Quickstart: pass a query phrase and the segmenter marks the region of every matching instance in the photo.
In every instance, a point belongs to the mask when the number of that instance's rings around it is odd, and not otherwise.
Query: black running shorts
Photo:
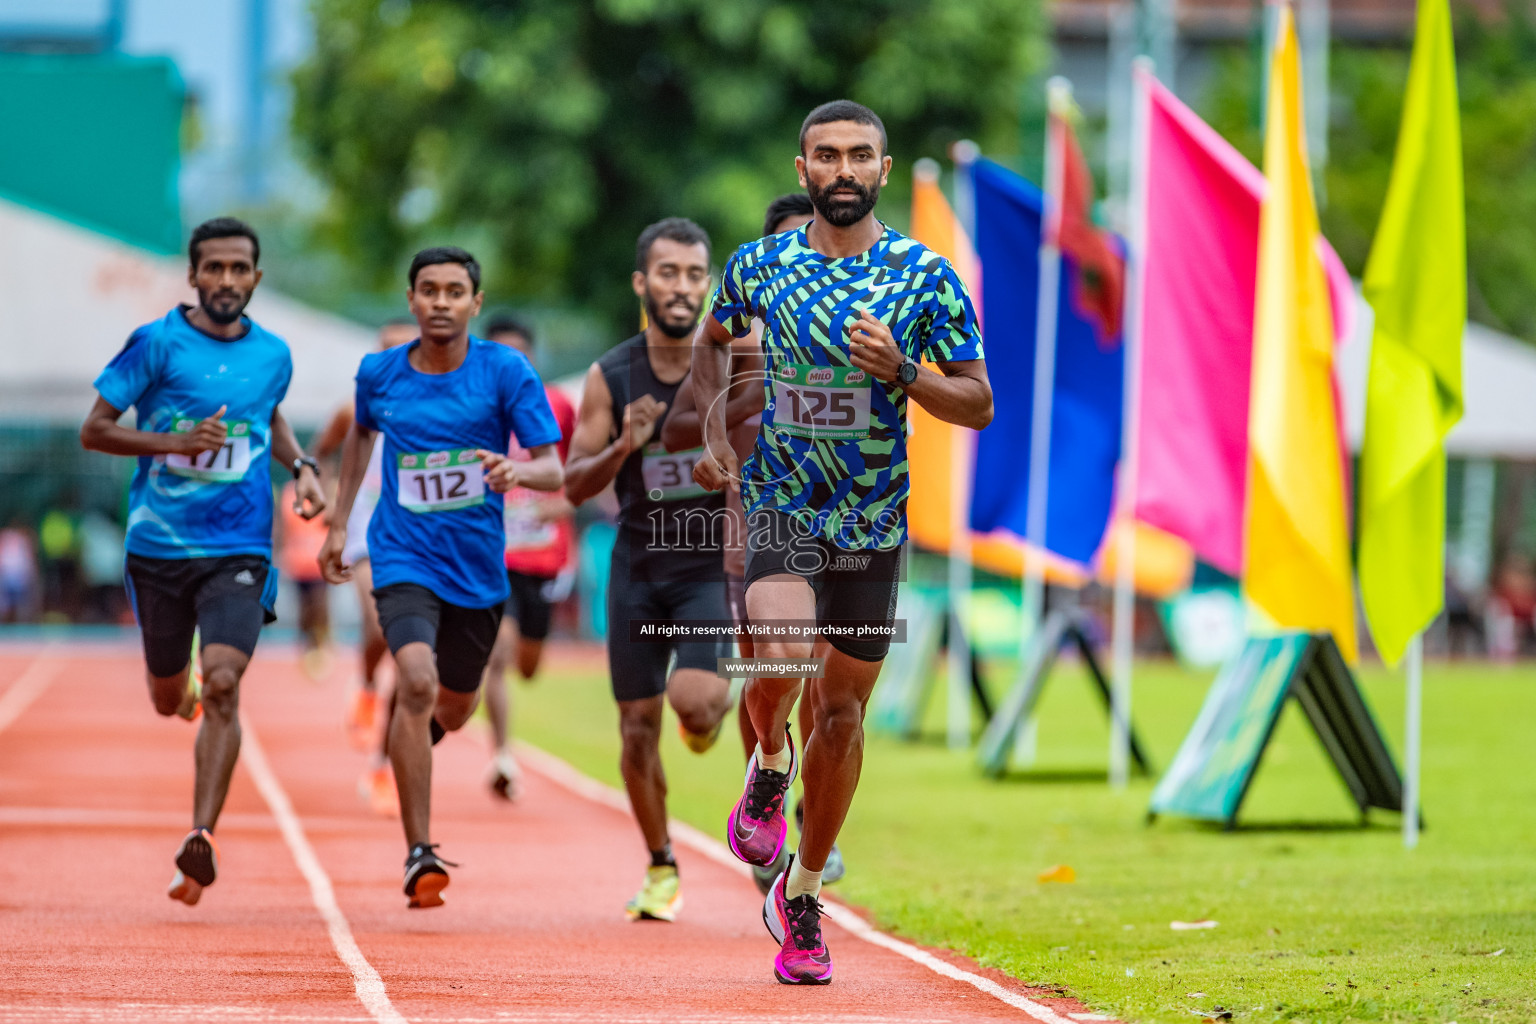
[[[760,578],[787,573],[805,578],[815,592],[817,624],[825,631],[830,623],[839,627],[838,632],[822,633],[830,645],[850,657],[869,662],[881,662],[889,652],[896,608],[903,548],[849,551],[813,534],[805,523],[786,513],[765,509],[749,514],[745,582],[748,589]],[[871,631],[867,639],[844,634],[844,630],[862,627]]]
[[[521,637],[531,640],[544,640],[549,634],[552,615],[552,602],[545,597],[546,588],[554,581],[549,579],[526,574],[509,569],[507,573],[510,589],[510,594],[505,604],[505,614],[515,620]]]
[[[666,693],[669,663],[675,654],[673,669],[695,669],[716,673],[718,659],[730,656],[729,638],[676,641],[636,641],[631,634],[631,621],[661,622],[691,620],[725,624],[729,622],[725,585],[718,575],[712,580],[697,572],[687,572],[686,578],[665,582],[655,580],[656,570],[653,565],[637,580],[629,569],[629,546],[622,532],[613,550],[608,591],[608,617],[607,644],[611,683],[615,698],[621,702],[646,699]]]
[[[141,630],[146,665],[150,674],[161,679],[175,676],[189,665],[194,629],[199,631],[201,645],[220,644],[234,647],[249,657],[253,654],[262,625],[274,621],[276,575],[266,557],[255,555],[177,559],[150,558],[131,554],[126,555],[125,583]]]
[[[429,645],[434,651],[440,684],[447,689],[460,693],[472,693],[477,690],[494,644],[503,612],[502,604],[486,608],[467,608],[446,602],[426,587],[409,583],[398,583],[373,590],[381,627],[393,656],[408,643],[420,642]]]

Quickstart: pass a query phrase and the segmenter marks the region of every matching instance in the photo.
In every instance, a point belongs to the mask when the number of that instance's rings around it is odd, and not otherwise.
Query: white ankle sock
[[[792,763],[792,756],[787,742],[776,754],[770,755],[763,750],[760,744],[756,747],[755,756],[758,765],[763,768],[781,773],[788,773]]]
[[[822,871],[811,871],[803,867],[798,855],[792,864],[785,882],[785,900],[808,894],[815,898],[819,897],[821,887]]]

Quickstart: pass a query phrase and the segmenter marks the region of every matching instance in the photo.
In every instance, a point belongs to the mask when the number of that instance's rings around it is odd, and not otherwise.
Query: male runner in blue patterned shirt
[[[906,402],[910,397],[939,419],[980,430],[991,420],[992,404],[976,317],[965,288],[947,260],[878,222],[872,211],[891,166],[883,123],[868,107],[837,100],[813,110],[802,125],[797,170],[817,213],[805,227],[741,246],[727,264],[716,296],[697,336],[693,368],[697,407],[706,410],[707,457],[697,460],[694,476],[708,489],[740,485],[748,512],[747,606],[752,623],[793,621],[817,628],[831,646],[823,677],[809,680],[816,724],[805,752],[805,814],[799,852],[765,898],[763,918],[780,947],[774,975],[785,984],[826,984],[833,968],[820,931],[820,875],[852,800],[862,761],[862,713],[888,650],[894,618],[907,495]],[[782,801],[799,768],[786,722],[800,687],[797,679],[762,677],[750,680],[745,698],[759,744],[726,830],[732,850],[750,865],[772,864],[788,836]],[[738,472],[723,413],[731,339],[748,333],[754,316],[764,321],[765,407],[757,446]],[[812,654],[812,636],[756,640],[754,656],[803,660]],[[923,357],[937,363],[938,373],[920,367]]]

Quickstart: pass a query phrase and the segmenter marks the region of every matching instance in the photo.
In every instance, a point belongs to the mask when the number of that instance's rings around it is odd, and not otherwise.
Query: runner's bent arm
[[[550,443],[529,448],[530,459],[517,463],[506,455],[481,449],[477,452],[483,464],[487,482],[493,491],[504,493],[514,486],[520,486],[539,491],[556,491],[564,484],[564,476],[556,444]]]
[[[761,378],[764,364],[760,348],[732,348],[732,380],[726,403],[726,425],[730,428],[763,411],[764,399]],[[663,445],[670,453],[699,447],[704,443],[693,388],[693,376],[691,371],[678,388],[674,407],[664,423],[661,438]]]
[[[335,504],[329,529],[318,559],[323,576],[329,583],[341,583],[351,579],[351,568],[342,564],[342,553],[345,547],[347,530],[346,525],[366,472],[376,435],[354,420],[343,444],[342,459]]]
[[[732,335],[712,313],[705,317],[695,336],[692,374],[695,405],[706,410],[703,439],[709,455],[694,464],[694,480],[708,490],[720,490],[737,478],[737,458],[728,436],[724,405],[719,399],[727,393]]]
[[[324,493],[315,470],[307,465],[300,467],[295,479],[295,512],[308,521],[318,515],[326,508]],[[291,470],[294,464],[304,453],[291,427],[278,409],[274,408],[270,422],[271,438],[271,452],[281,465]]]
[[[917,379],[905,388],[907,395],[926,411],[943,421],[978,430],[990,424],[993,414],[993,398],[983,359],[940,362],[941,375],[919,365]],[[850,327],[850,362],[886,383],[898,381],[900,368],[906,360],[904,352],[896,345],[889,326],[862,310],[859,317]]]
[[[566,497],[575,505],[579,505],[601,492],[616,476],[625,459],[636,450],[644,447],[652,438],[657,422],[668,406],[649,395],[642,395],[624,407],[622,422],[615,431],[612,409],[612,394],[598,365],[594,364],[589,370],[565,469]]]
[[[977,430],[985,428],[993,418],[993,399],[984,359],[938,363],[942,376],[921,366],[916,381],[905,389],[909,398],[940,420]]]
[[[352,405],[350,400],[346,405],[338,409],[321,433],[316,443],[315,457],[323,461],[329,459],[338,452],[344,442],[353,419]]]
[[[99,396],[80,430],[80,440],[84,449],[124,456],[149,456],[165,454],[197,455],[223,446],[228,430],[221,420],[226,408],[222,406],[215,414],[200,421],[192,431],[183,433],[153,432],[124,427],[117,422],[124,413]]]

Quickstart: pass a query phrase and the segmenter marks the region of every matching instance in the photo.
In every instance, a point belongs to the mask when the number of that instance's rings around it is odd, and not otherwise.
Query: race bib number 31
[[[672,501],[701,496],[708,493],[694,481],[692,474],[694,465],[704,454],[703,447],[668,453],[660,442],[651,442],[645,447],[642,460],[642,476],[647,495],[654,501]]]
[[[225,483],[238,482],[245,477],[251,463],[251,445],[250,424],[246,421],[225,421],[227,432],[224,444],[219,448],[193,455],[167,454],[165,458],[166,468],[173,474],[206,482]],[[173,424],[172,434],[189,434],[196,426],[199,420],[189,417],[177,417]]]
[[[869,433],[871,404],[871,376],[857,367],[834,367],[792,364],[772,371],[773,411],[772,427],[779,431],[800,437],[820,439],[849,439],[866,437]]]
[[[415,513],[441,512],[482,504],[484,500],[485,484],[481,465],[474,448],[426,453],[398,455],[398,498],[400,506]]]

